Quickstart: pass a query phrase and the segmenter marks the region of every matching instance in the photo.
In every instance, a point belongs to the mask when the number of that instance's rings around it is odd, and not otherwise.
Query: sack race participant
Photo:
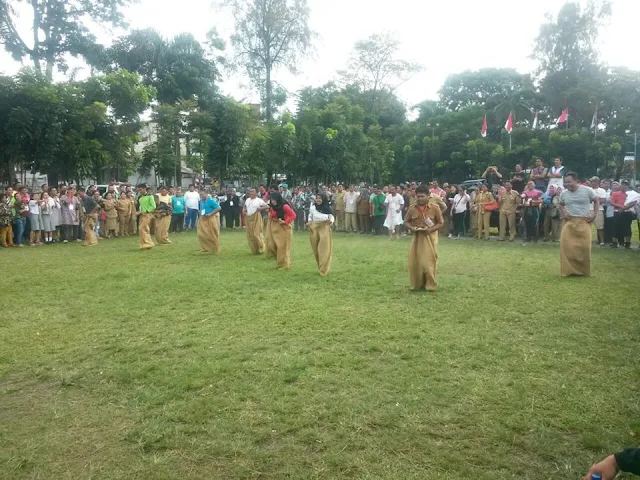
[[[221,210],[220,204],[214,199],[203,189],[200,193],[199,211],[200,217],[197,226],[197,235],[201,250],[203,253],[207,252],[219,254],[221,250],[219,240],[219,233],[220,229],[219,218],[219,214]]]
[[[260,254],[264,252],[263,227],[262,212],[269,209],[267,203],[257,196],[257,191],[252,187],[248,193],[248,198],[246,198],[243,209],[246,227],[246,232],[249,249],[252,254]]]
[[[139,243],[140,249],[152,249],[155,245],[151,238],[150,229],[150,225],[153,218],[156,207],[155,199],[148,190],[146,184],[142,184],[137,186],[139,210],[138,212],[139,218],[139,224],[138,228],[139,234]]]
[[[118,236],[123,237],[129,235],[129,220],[131,207],[131,203],[124,192],[122,192],[119,198],[116,202],[116,206],[118,225]]]
[[[114,199],[112,194],[109,192],[105,195],[105,199],[103,202],[103,207],[105,215],[104,234],[103,236],[108,237],[116,237],[118,229],[117,223],[118,219],[117,203],[118,201]]]
[[[561,276],[590,276],[592,230],[591,225],[597,215],[599,205],[596,194],[591,188],[577,184],[577,174],[570,172],[565,175],[564,180],[565,189],[560,196],[560,207],[565,223],[562,229],[560,241],[561,269]]]
[[[100,211],[100,207],[91,195],[86,195],[86,194],[83,188],[79,188],[78,195],[82,203],[85,212],[84,231],[84,239],[82,245],[85,246],[94,246],[99,243],[94,231],[95,225],[98,218],[98,214]]]
[[[315,202],[310,206],[309,217],[307,225],[310,231],[310,241],[313,253],[321,276],[326,276],[330,269],[332,257],[332,231],[331,227],[335,220],[326,195],[320,194],[315,197]]]
[[[427,185],[419,185],[416,190],[417,203],[410,207],[405,216],[405,227],[413,233],[408,262],[410,282],[413,290],[419,291],[423,290],[435,291],[437,284],[436,277],[437,269],[439,236],[438,231],[444,227],[444,221],[441,210],[437,205],[429,201],[429,190]]]
[[[168,234],[171,221],[172,209],[172,203],[171,198],[166,187],[162,186],[160,192],[157,196],[157,201],[155,215],[156,222],[155,223],[155,235],[157,244],[166,245],[173,243],[169,240]]]
[[[137,215],[138,207],[138,203],[133,192],[131,191],[127,193],[127,198],[131,204],[127,220],[129,235],[135,235],[137,232],[138,217]]]
[[[277,260],[277,266],[279,270],[286,270],[290,268],[291,264],[290,254],[293,235],[293,231],[290,224],[295,220],[296,216],[293,210],[285,201],[280,193],[276,192],[270,195],[269,203],[271,208],[269,212],[269,222],[267,233],[267,256],[275,256]]]

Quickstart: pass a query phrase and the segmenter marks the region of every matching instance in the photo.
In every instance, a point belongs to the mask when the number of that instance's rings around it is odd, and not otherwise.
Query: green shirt
[[[372,200],[373,207],[373,215],[377,216],[386,215],[386,208],[384,204],[386,200],[386,196],[383,194],[375,195]]]
[[[143,213],[152,213],[155,211],[156,207],[155,201],[153,195],[142,195],[139,199],[140,211]]]

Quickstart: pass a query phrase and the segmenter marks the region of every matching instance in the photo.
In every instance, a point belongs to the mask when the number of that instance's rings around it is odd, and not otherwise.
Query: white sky
[[[419,62],[425,66],[425,71],[400,87],[398,93],[409,106],[422,100],[436,98],[438,90],[448,74],[487,67],[511,67],[523,72],[533,71],[535,65],[529,58],[540,26],[546,12],[556,13],[562,4],[561,0],[398,0],[390,2],[378,0],[308,0],[311,10],[310,25],[318,35],[314,52],[299,65],[300,74],[296,77],[285,71],[276,72],[276,79],[292,92],[306,85],[317,86],[335,78],[337,70],[345,68],[352,47],[355,42],[377,32],[389,30],[402,42],[399,58]],[[184,31],[190,32],[202,41],[210,27],[216,26],[221,36],[227,40],[234,26],[229,13],[213,10],[211,0],[183,0],[175,1],[139,0],[138,4],[127,9],[126,14],[131,28],[153,27],[168,37]],[[613,15],[600,40],[601,58],[611,66],[627,66],[640,71],[640,42],[636,31],[640,15],[640,0],[613,0]],[[237,74],[223,83],[222,91],[239,99],[257,101],[257,95]],[[15,73],[20,67],[3,51],[0,55],[0,72]],[[29,38],[29,19],[25,16],[25,35]],[[107,41],[112,35],[99,35]]]

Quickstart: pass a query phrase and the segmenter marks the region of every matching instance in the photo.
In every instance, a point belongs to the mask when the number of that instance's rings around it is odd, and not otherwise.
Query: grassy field
[[[406,268],[408,239],[392,242],[382,238],[336,235],[331,275],[318,277],[306,234],[295,235],[292,271],[278,273],[273,260],[249,256],[243,233],[224,233],[221,257],[200,255],[194,233],[173,236],[174,245],[140,253],[136,239],[106,240],[90,250],[71,244],[0,251],[3,274],[0,334],[0,477],[4,479],[337,479],[577,479],[595,460],[616,449],[640,444],[640,371],[638,311],[640,251],[594,250],[592,278],[560,279],[558,245],[523,246],[512,244],[442,240],[440,249],[439,290],[431,294],[410,293]]]

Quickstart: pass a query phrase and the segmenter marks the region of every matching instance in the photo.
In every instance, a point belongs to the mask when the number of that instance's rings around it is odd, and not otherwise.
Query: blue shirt
[[[219,203],[214,199],[209,197],[205,200],[200,200],[199,205],[199,211],[200,215],[208,215],[212,213],[212,212],[220,207]]]
[[[184,214],[185,210],[185,201],[184,196],[173,196],[172,199],[172,209],[173,207],[172,213],[175,214]]]

